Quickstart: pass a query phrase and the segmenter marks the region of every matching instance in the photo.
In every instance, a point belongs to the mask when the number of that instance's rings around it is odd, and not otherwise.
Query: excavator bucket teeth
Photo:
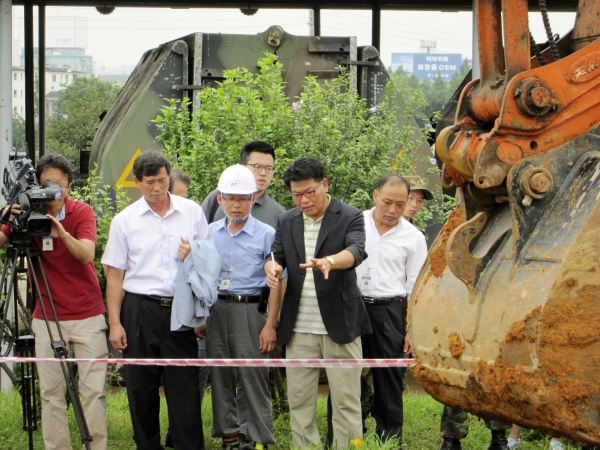
[[[432,247],[425,265],[414,288],[409,312],[410,338],[417,357],[411,371],[427,392],[443,403],[461,408],[485,418],[502,420],[584,442],[600,444],[600,199],[600,131],[599,127],[573,141],[548,152],[521,160],[511,168],[507,180],[507,194],[501,203],[470,208],[464,203],[452,213]],[[532,192],[540,183],[545,186],[543,196]]]

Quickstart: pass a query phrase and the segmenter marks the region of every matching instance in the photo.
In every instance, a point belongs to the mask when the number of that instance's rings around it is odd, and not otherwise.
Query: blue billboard
[[[461,64],[461,54],[444,54],[419,53],[414,54],[413,63],[413,72],[418,79],[434,78],[438,76],[438,73],[444,79],[449,80],[455,72],[459,71]]]
[[[455,72],[459,71],[462,61],[462,54],[444,54],[422,53],[392,53],[392,60],[391,69],[395,70],[398,66],[402,66],[404,70],[411,72],[420,79],[433,78],[437,77],[438,75],[447,80],[450,80]]]

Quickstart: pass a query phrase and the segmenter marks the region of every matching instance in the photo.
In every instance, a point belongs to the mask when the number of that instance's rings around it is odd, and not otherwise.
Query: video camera
[[[13,230],[26,233],[33,236],[49,236],[52,228],[52,221],[44,215],[43,208],[46,201],[60,199],[62,195],[60,185],[51,181],[45,181],[41,187],[31,161],[23,155],[16,155],[10,155],[8,164],[4,171],[2,193],[9,206],[0,220],[6,223],[10,217],[12,205],[17,204],[21,206],[21,213],[17,216],[12,224]]]

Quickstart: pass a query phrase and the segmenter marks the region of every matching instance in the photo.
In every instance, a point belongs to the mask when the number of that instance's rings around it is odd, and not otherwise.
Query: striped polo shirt
[[[314,280],[313,269],[307,269],[299,302],[299,307],[296,322],[293,331],[301,333],[307,333],[323,335],[327,334],[319,308]],[[304,234],[305,256],[305,262],[309,262],[314,256],[317,239],[324,215],[315,221],[303,213],[304,221]],[[328,194],[328,203],[331,197]]]

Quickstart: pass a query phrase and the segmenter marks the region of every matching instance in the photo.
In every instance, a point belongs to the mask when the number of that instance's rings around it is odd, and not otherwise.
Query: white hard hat
[[[229,194],[252,194],[257,192],[256,180],[251,170],[244,166],[239,164],[236,164],[225,169],[221,175],[218,183],[217,190],[222,193]]]

